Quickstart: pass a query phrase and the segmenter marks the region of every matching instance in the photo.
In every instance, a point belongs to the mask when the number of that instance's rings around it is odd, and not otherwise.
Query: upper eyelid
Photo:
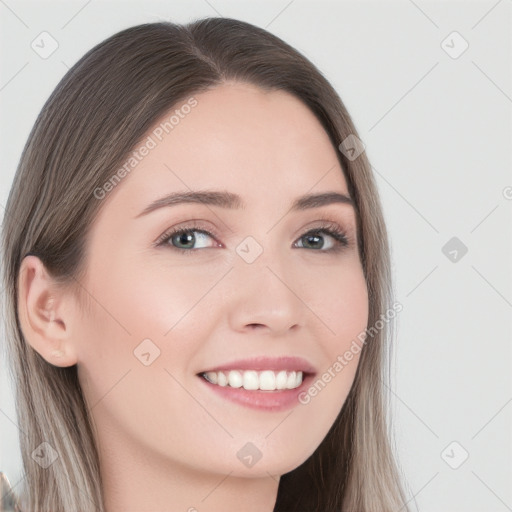
[[[324,213],[314,220],[307,222],[305,226],[301,227],[299,231],[310,229],[315,229],[315,224],[319,225],[329,223],[334,224],[347,231],[353,231],[353,226],[354,222],[351,218],[347,219],[339,218],[333,215],[329,215],[329,213]],[[198,225],[203,229],[214,232],[221,232],[226,231],[228,236],[234,235],[235,231],[232,227],[221,228],[220,230],[216,227],[207,227],[210,226],[214,226],[212,222],[199,219],[188,219],[183,221],[182,221],[167,229],[167,231],[171,231],[181,229],[188,229],[192,226]],[[221,223],[226,226],[224,222]]]

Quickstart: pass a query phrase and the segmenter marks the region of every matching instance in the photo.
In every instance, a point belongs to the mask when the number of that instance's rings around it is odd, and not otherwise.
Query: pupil
[[[309,235],[306,237],[308,241],[308,245],[310,243],[309,240],[314,239],[313,245],[314,247],[315,241],[317,244],[321,237],[320,237],[317,235]],[[323,245],[323,243],[320,243],[320,247],[324,246]]]
[[[182,242],[185,246],[188,242],[191,242],[190,246],[191,245],[193,245],[194,237],[194,236],[188,233],[183,233],[179,235],[178,238],[180,245]]]

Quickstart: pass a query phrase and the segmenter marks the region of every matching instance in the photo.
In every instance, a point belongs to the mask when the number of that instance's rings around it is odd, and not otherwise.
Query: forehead
[[[116,188],[115,195],[125,200],[134,213],[150,201],[168,192],[225,188],[243,197],[246,204],[261,204],[262,199],[282,208],[294,198],[309,192],[332,190],[348,194],[345,180],[336,152],[327,134],[315,116],[299,99],[283,91],[266,92],[253,85],[237,83],[229,83],[193,96],[194,104],[186,98],[164,114],[145,136],[134,150],[144,147],[148,148],[129,174]]]

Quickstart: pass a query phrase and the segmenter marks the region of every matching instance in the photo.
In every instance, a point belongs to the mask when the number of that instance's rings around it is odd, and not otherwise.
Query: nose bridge
[[[261,243],[251,237],[247,237],[236,248],[237,255],[234,262],[234,269],[230,277],[235,281],[232,288],[234,295],[229,306],[232,325],[235,329],[242,329],[248,325],[259,324],[267,327],[271,330],[283,332],[302,322],[303,314],[303,304],[294,291],[293,274],[293,268],[290,263],[287,250]]]

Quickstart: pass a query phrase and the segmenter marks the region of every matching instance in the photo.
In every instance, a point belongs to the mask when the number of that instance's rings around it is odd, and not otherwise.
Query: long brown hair
[[[280,39],[261,28],[230,18],[205,18],[183,25],[164,22],[137,25],[119,32],[94,47],[68,71],[45,104],[29,136],[16,173],[5,212],[2,241],[7,343],[15,388],[18,420],[24,434],[20,442],[26,479],[23,497],[24,511],[50,512],[104,511],[98,456],[90,418],[78,379],[76,366],[63,368],[51,365],[25,342],[17,314],[17,283],[21,261],[27,254],[37,255],[60,285],[71,287],[81,297],[80,281],[86,260],[88,231],[103,202],[92,195],[107,182],[146,133],[171,108],[193,96],[231,80],[256,85],[266,91],[283,90],[297,97],[316,115],[334,145],[356,208],[360,256],[369,293],[369,326],[373,326],[391,305],[392,293],[388,241],[379,196],[366,153],[350,159],[337,147],[350,135],[358,136],[354,125],[338,94],[315,66],[300,53]],[[391,345],[390,325],[385,325],[363,344],[354,383],[336,421],[316,451],[296,469],[281,476],[274,512],[386,512],[407,511],[399,470],[393,453],[385,385]],[[45,469],[34,462],[30,453],[45,440],[60,454],[60,461]]]

